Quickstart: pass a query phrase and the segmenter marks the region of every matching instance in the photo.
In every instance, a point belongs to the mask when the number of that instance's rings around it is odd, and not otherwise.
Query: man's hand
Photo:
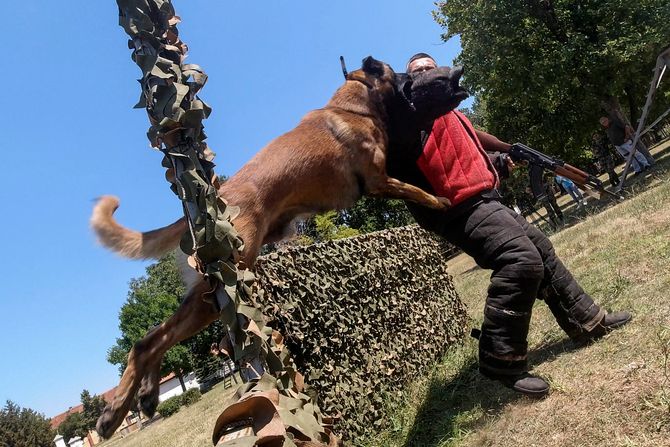
[[[509,172],[511,173],[517,166],[510,156],[508,154],[504,154],[504,156],[507,166]]]

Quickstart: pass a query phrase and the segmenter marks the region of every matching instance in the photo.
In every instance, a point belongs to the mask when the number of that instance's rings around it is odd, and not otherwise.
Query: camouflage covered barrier
[[[460,301],[447,270],[445,260],[455,248],[416,226],[409,226],[306,247],[290,248],[260,258],[257,265],[258,300],[264,307],[264,314],[273,315],[298,368],[319,392],[320,406],[326,414],[342,414],[336,431],[349,439],[378,430],[388,420],[383,416],[384,397],[403,388],[413,378],[423,373],[454,343],[464,336],[467,323],[466,309]]]

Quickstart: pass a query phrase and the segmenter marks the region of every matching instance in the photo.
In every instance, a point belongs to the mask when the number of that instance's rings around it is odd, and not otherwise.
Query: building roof
[[[83,410],[83,404],[78,404],[77,406],[71,407],[66,411],[55,416],[51,417],[50,422],[52,429],[57,429],[64,421],[68,415],[77,413],[81,413]],[[103,398],[106,402],[110,402],[113,398],[115,393],[116,387],[115,387],[101,394]]]
[[[171,373],[166,376],[162,378],[161,377],[160,384],[162,384],[176,377],[177,376],[173,373]]]
[[[66,411],[60,414],[51,417],[51,427],[56,430],[70,414],[79,413],[83,411],[83,404],[77,404],[79,405],[70,408]],[[101,394],[106,402],[111,402],[113,398],[115,393],[116,387],[115,387]],[[160,379],[160,385],[176,377],[174,373],[170,373],[170,374]]]

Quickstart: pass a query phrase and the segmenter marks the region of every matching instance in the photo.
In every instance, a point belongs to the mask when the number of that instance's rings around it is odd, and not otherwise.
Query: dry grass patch
[[[175,414],[169,418],[161,419],[140,431],[129,434],[123,438],[118,435],[99,445],[103,447],[212,447],[211,437],[214,423],[225,407],[225,404],[237,387],[235,386],[225,390],[221,382],[203,395],[201,400],[188,407],[183,407]]]
[[[395,429],[361,445],[386,447],[509,446],[575,447],[590,446],[670,446],[670,287],[670,186],[667,175],[655,180],[657,186],[552,236],[558,254],[596,301],[611,310],[628,309],[634,313],[634,321],[586,348],[574,349],[557,325],[543,302],[536,302],[529,340],[531,348],[530,359],[535,372],[549,378],[553,392],[540,402],[520,397],[477,374],[476,341],[467,339],[463,346],[449,354],[430,376],[415,383],[408,392],[403,406],[395,409],[392,417]],[[480,324],[490,272],[477,268],[469,257],[462,255],[450,261],[450,270],[455,278],[456,287],[474,319],[473,327]]]

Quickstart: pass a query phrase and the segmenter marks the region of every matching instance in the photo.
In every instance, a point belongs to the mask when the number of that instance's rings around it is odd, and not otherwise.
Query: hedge
[[[157,408],[157,412],[163,417],[168,417],[178,412],[182,406],[188,406],[200,400],[202,396],[200,390],[197,388],[191,388],[179,395],[171,397],[160,403]]]

